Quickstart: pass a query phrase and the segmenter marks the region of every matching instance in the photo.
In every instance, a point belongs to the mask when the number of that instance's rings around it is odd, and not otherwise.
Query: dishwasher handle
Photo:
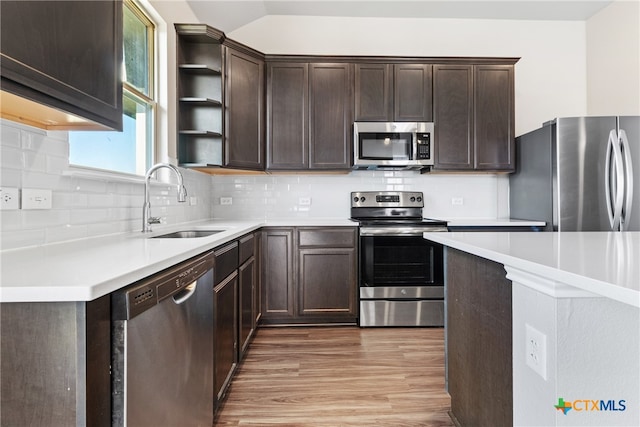
[[[176,305],[180,305],[186,301],[195,293],[197,286],[197,279],[191,283],[172,296],[173,301]]]

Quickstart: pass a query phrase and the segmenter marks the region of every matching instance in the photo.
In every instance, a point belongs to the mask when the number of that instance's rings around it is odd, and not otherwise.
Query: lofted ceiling
[[[230,32],[259,18],[270,15],[324,16],[337,17],[380,17],[403,18],[476,19],[539,20],[586,20],[613,1],[594,0],[564,0],[560,1],[534,0],[496,0],[492,1],[480,0],[411,0],[407,1],[371,0],[263,0],[259,1],[245,0],[226,1],[222,0],[186,0],[195,14],[201,21],[217,27],[226,32]]]

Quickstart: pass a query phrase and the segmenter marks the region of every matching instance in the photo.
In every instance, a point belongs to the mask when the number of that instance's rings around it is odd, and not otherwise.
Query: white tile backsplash
[[[177,203],[175,185],[153,182],[151,189],[152,215],[161,217],[165,224],[177,224],[211,218],[274,220],[304,218],[347,218],[350,214],[350,192],[385,190],[422,191],[425,196],[425,216],[444,219],[508,217],[508,175],[478,174],[421,174],[409,171],[355,171],[348,174],[314,174],[208,175],[182,168],[188,195],[197,197],[196,205]],[[102,235],[135,231],[141,229],[144,188],[143,180],[130,180],[117,175],[94,175],[72,172],[78,170],[69,167],[67,132],[48,132],[0,119],[0,186],[52,189],[53,193],[53,209],[42,211],[0,211],[0,249],[10,249]],[[220,205],[220,197],[232,197],[232,205]],[[453,205],[450,200],[455,197],[463,199],[463,205]],[[311,198],[311,205],[300,203],[302,198]]]
[[[76,168],[69,167],[67,132],[57,131],[46,131],[0,119],[0,186],[51,189],[53,206],[51,210],[35,210],[0,211],[0,249],[11,249],[117,233],[135,231],[141,229],[144,183],[142,179],[123,178],[119,175],[78,173]],[[151,213],[155,216],[161,216],[163,223],[172,224],[211,218],[211,176],[190,170],[181,169],[188,194],[198,198],[197,206],[177,202],[175,185],[153,181],[151,187]]]
[[[425,196],[424,214],[428,217],[448,219],[474,218],[491,219],[508,216],[508,176],[489,174],[421,174],[410,171],[355,171],[348,174],[331,175],[321,174],[292,175],[288,174],[274,174],[243,176],[220,175],[212,177],[213,182],[212,189],[213,213],[214,218],[229,219],[235,218],[268,220],[273,219],[293,218],[350,217],[350,191],[398,190],[405,191],[422,191]],[[233,197],[233,205],[220,205],[220,197]],[[300,205],[300,198],[311,198],[311,206]],[[463,205],[453,205],[450,200],[454,197],[463,199]]]

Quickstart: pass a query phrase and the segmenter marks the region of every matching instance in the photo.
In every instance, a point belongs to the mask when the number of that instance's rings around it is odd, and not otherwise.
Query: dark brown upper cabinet
[[[175,24],[177,52],[177,96],[178,100],[177,123],[177,148],[179,164],[184,167],[202,167],[223,166],[223,99],[224,75],[223,71],[224,59],[222,42],[225,38],[223,33],[203,24]]]
[[[224,43],[232,43],[226,48],[225,63],[225,126],[224,139],[225,167],[253,170],[264,170],[265,165],[264,156],[264,98],[264,61],[261,54],[228,40]]]
[[[311,63],[309,71],[310,85],[309,97],[310,105],[309,169],[350,169],[352,165],[352,142],[353,104],[353,64],[339,63]]]
[[[432,81],[432,64],[406,64],[402,63],[392,64],[358,63],[355,67],[355,121],[433,121],[432,106],[433,102]]]
[[[271,62],[267,61],[267,169],[278,170],[333,170],[350,169],[352,161],[352,148],[351,137],[353,117],[353,65],[348,63]]]
[[[308,133],[309,107],[309,67],[307,63],[268,63],[267,68],[267,169],[308,169],[308,145],[309,137]]]
[[[122,129],[122,86],[120,73],[122,60],[122,0],[98,1],[4,1],[0,1],[0,68],[2,95],[2,117],[47,129]],[[59,115],[55,116],[55,110],[60,110],[75,116]],[[77,116],[89,121],[78,120]]]
[[[434,66],[434,80],[435,164],[434,169],[445,170],[473,170],[507,172],[513,171],[515,167],[514,148],[514,80],[513,65],[489,64],[466,65],[448,64]]]

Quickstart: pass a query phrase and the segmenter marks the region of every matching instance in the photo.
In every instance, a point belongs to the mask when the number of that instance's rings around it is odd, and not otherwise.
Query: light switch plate
[[[52,209],[52,190],[44,189],[30,189],[24,188],[22,191],[22,209],[30,209],[34,210],[41,209]]]

